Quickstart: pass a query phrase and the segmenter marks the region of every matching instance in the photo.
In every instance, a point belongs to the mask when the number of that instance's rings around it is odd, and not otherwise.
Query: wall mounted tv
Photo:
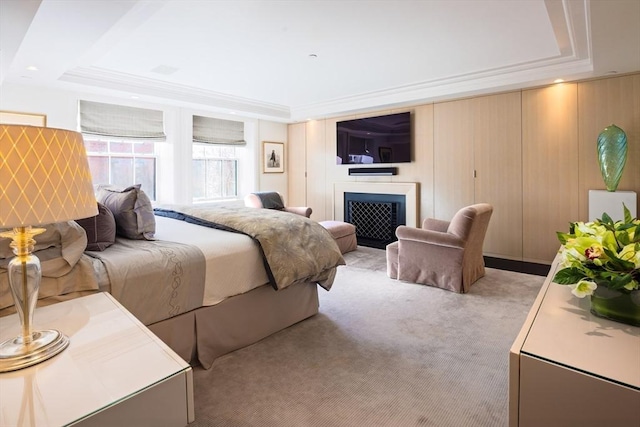
[[[412,133],[410,112],[399,113],[337,122],[337,143],[336,160],[337,164],[368,164],[391,163],[402,163],[411,162],[411,149]]]

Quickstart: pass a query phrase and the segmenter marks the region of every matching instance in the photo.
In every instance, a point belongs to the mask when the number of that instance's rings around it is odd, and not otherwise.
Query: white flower
[[[573,266],[576,263],[580,263],[584,262],[588,259],[582,254],[574,247],[568,248],[564,247],[561,254],[560,268],[565,268]]]
[[[576,297],[581,298],[592,295],[597,287],[596,283],[591,281],[585,280],[581,280],[576,284],[568,286],[572,289],[571,293]]]

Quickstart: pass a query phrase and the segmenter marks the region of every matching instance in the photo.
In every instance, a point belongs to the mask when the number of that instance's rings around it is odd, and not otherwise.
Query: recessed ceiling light
[[[310,56],[308,57],[312,58],[316,58],[319,56],[316,54],[312,53],[308,55]]]
[[[28,66],[25,68],[30,71],[38,71],[38,68],[36,66],[32,65]]]
[[[555,82],[553,83],[561,83],[565,81],[562,79],[557,79],[553,81]]]

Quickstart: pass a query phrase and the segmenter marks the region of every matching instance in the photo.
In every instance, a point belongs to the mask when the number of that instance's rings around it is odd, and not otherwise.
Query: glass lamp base
[[[66,348],[69,343],[69,339],[59,331],[54,330],[48,330],[36,331],[32,333],[32,342],[28,344],[24,343],[22,336],[10,339],[0,343],[0,372],[8,372],[28,367],[44,361],[56,355]]]

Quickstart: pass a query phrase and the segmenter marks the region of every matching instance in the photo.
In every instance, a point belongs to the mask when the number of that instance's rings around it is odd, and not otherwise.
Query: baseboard
[[[484,256],[484,258],[486,267],[517,272],[542,276],[547,276],[550,269],[550,265],[505,259]]]

